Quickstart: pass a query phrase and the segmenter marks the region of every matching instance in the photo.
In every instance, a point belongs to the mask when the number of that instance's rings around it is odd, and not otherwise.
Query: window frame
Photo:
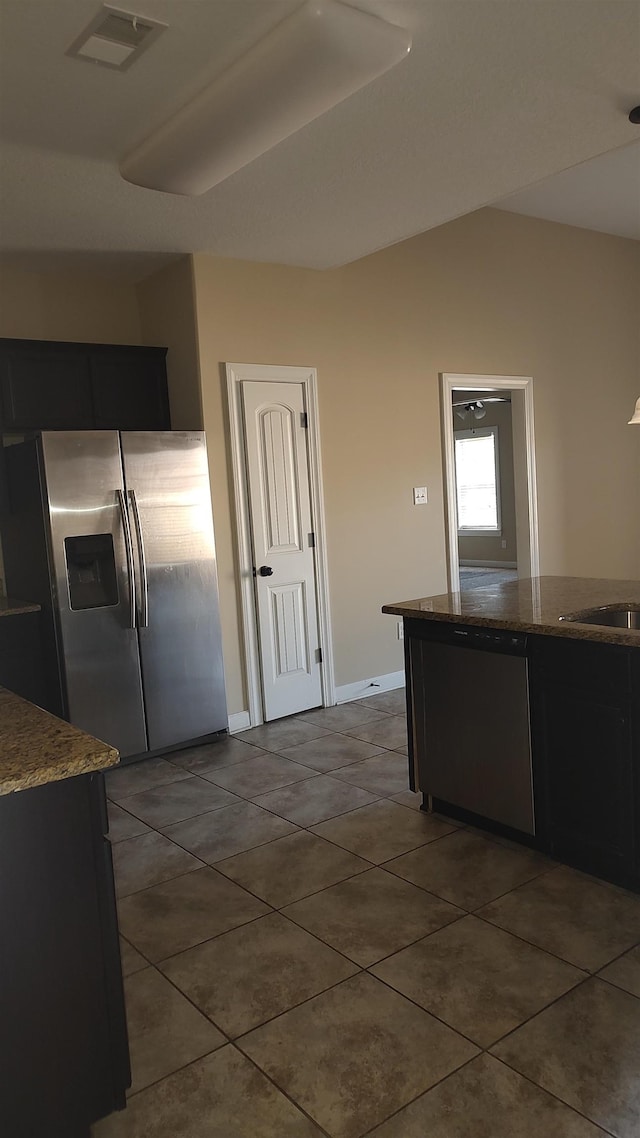
[[[454,466],[456,478],[456,497],[457,531],[459,537],[502,537],[501,495],[499,440],[499,430],[497,425],[488,425],[458,430],[454,429]],[[494,438],[494,455],[496,498],[496,517],[497,523],[495,527],[465,527],[460,524],[458,501],[457,465],[455,461],[456,443],[458,439],[477,437],[490,437]]]

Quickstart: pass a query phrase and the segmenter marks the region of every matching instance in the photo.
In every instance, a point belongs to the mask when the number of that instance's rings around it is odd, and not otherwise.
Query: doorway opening
[[[454,592],[539,574],[532,379],[528,377],[476,375],[446,373],[441,376],[441,406],[444,450],[448,540],[449,588]]]
[[[336,703],[329,611],[328,583],[315,368],[227,363],[226,368],[241,596],[246,685],[250,727],[312,708]]]

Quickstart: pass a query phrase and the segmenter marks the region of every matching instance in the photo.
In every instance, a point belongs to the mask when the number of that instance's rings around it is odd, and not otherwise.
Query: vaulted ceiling
[[[355,5],[412,30],[413,51],[400,65],[200,198],[178,197],[129,185],[118,176],[119,157],[297,6],[298,0],[117,0],[117,6],[164,21],[169,27],[129,70],[121,73],[67,57],[64,52],[97,12],[96,0],[0,0],[1,168],[0,247],[8,252],[153,254],[195,251],[321,268],[345,263],[460,215],[517,194],[505,207],[536,214],[535,191],[526,188],[608,153],[629,147],[626,179],[636,177],[639,127],[628,123],[628,110],[640,101],[640,6],[636,0],[357,0]],[[608,178],[600,176],[595,194],[601,207]]]

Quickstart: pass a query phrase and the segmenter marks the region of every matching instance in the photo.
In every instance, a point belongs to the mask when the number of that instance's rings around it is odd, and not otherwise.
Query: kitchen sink
[[[564,615],[559,618],[560,620],[620,629],[640,631],[640,608],[631,608],[624,604],[615,604],[598,608],[585,610],[581,612]]]

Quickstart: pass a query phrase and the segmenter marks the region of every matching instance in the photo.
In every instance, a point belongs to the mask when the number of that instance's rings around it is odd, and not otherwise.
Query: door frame
[[[264,721],[255,589],[253,578],[253,565],[243,411],[241,400],[241,385],[243,381],[289,383],[302,386],[307,417],[308,460],[313,531],[315,535],[314,565],[315,569],[319,643],[321,654],[320,672],[324,707],[336,704],[333,653],[329,600],[328,573],[317,390],[317,373],[314,367],[281,366],[225,362],[233,480],[241,605],[241,620],[245,665],[245,678],[251,727],[261,725]]]
[[[459,562],[454,437],[454,428],[452,412],[452,394],[454,390],[480,391],[492,389],[518,390],[524,393],[524,425],[528,519],[530,577],[539,577],[539,546],[533,388],[533,378],[529,376],[486,375],[459,373],[440,373],[441,417],[442,426],[449,577],[449,588],[451,592],[460,592],[460,567]]]

